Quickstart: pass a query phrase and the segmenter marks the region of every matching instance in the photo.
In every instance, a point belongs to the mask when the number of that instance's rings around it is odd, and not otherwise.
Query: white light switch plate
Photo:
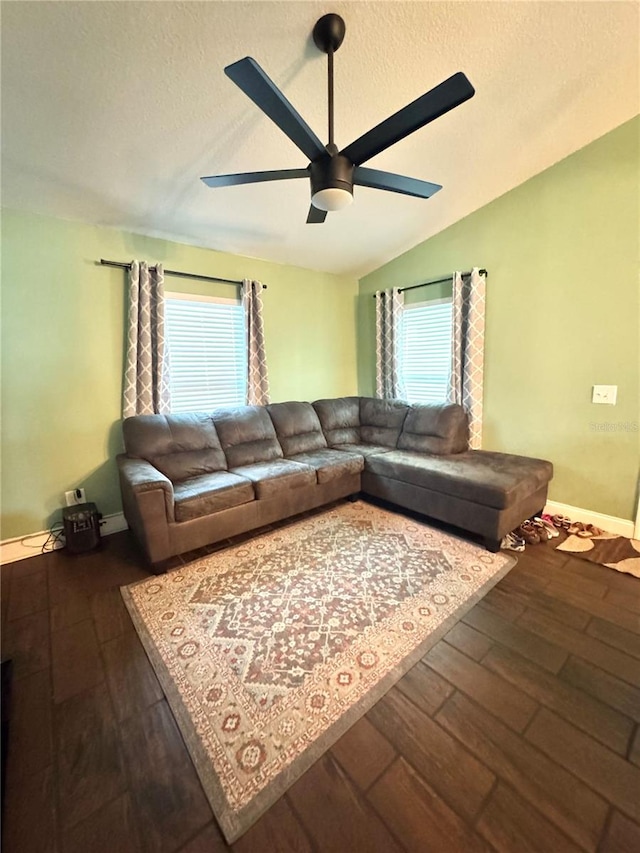
[[[592,403],[615,405],[617,397],[617,385],[594,385],[592,393]]]

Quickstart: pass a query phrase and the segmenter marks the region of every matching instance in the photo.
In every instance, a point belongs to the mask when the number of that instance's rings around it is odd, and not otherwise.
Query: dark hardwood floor
[[[329,853],[488,851],[639,853],[640,845],[640,580],[554,551],[549,545],[539,545],[518,556],[519,564],[304,775],[232,848],[237,853],[325,851]],[[4,853],[175,853],[214,853],[228,849],[218,829],[172,715],[120,597],[119,586],[147,576],[128,533],[108,537],[102,551],[74,557],[58,551],[2,568],[3,657],[13,657],[14,673],[3,843]]]

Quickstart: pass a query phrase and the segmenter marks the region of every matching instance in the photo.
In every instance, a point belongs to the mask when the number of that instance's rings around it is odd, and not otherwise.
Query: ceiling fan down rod
[[[320,18],[316,23],[312,33],[314,42],[320,51],[327,53],[328,59],[328,148],[334,148],[334,84],[333,61],[334,54],[340,47],[344,39],[346,29],[344,21],[340,16],[334,13],[330,13]]]
[[[329,47],[328,54],[328,146],[334,147],[334,66],[333,62],[334,52],[332,47]]]

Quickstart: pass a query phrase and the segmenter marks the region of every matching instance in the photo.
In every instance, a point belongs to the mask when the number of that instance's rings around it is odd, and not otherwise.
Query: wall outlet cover
[[[615,405],[617,397],[617,385],[594,385],[592,392],[592,402],[598,404],[604,404]]]
[[[67,506],[72,506],[84,503],[86,502],[85,490],[78,488],[79,489],[70,490],[65,492],[65,501]]]

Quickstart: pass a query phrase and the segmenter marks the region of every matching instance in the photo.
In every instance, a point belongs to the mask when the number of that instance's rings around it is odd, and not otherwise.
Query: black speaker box
[[[66,548],[72,553],[83,553],[94,549],[100,546],[100,515],[94,502],[90,502],[63,508],[62,517]]]

